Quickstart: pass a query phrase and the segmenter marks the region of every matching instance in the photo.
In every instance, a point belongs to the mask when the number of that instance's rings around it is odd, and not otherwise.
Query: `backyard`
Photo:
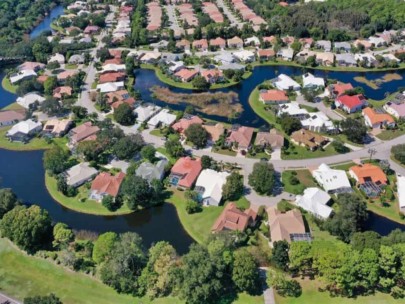
[[[284,190],[287,192],[294,194],[302,194],[306,188],[311,187],[315,187],[317,186],[315,182],[312,177],[311,173],[307,170],[290,170],[288,171],[283,171],[282,176],[282,181],[284,186]],[[294,184],[294,181],[299,182],[296,184]]]

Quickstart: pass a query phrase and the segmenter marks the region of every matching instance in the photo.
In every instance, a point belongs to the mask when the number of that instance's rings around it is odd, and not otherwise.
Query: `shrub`
[[[188,214],[192,214],[197,213],[202,211],[202,209],[201,205],[197,202],[193,200],[187,200],[186,205],[186,211]]]

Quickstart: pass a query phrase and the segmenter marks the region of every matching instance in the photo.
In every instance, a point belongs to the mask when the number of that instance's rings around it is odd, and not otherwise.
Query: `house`
[[[69,132],[69,147],[73,147],[77,145],[79,143],[83,141],[89,141],[94,140],[98,137],[96,135],[100,129],[96,126],[93,126],[91,122],[86,122],[74,128]]]
[[[223,71],[228,70],[240,71],[244,71],[245,70],[245,66],[241,64],[235,63],[228,63],[230,64],[225,64],[218,67],[219,69]]]
[[[320,135],[308,130],[302,129],[297,131],[296,131],[291,134],[291,142],[297,145],[305,147],[311,150],[312,151],[323,146],[324,145],[328,142],[328,139]]]
[[[124,81],[126,77],[126,73],[122,72],[106,72],[108,73],[104,73],[99,76],[99,80],[98,83],[101,84],[111,82],[117,82]]]
[[[257,53],[259,60],[267,60],[271,59],[275,57],[275,51],[272,49],[259,49],[257,52]]]
[[[357,59],[356,61],[354,54],[344,53],[342,54],[336,54],[336,62],[338,66],[354,67],[357,66]]]
[[[92,183],[91,188],[91,192],[88,198],[101,202],[104,197],[108,195],[112,196],[114,199],[118,195],[121,185],[125,177],[125,174],[121,172],[114,176],[106,172],[102,172],[96,176]]]
[[[367,67],[371,67],[375,66],[378,62],[374,55],[370,53],[366,53],[362,54],[356,53],[355,56],[355,60],[358,62],[362,63]]]
[[[377,185],[386,185],[388,181],[386,174],[385,174],[381,168],[375,165],[368,163],[366,163],[361,165],[353,166],[349,169],[349,174],[352,178],[356,180],[357,183],[361,185],[366,183],[371,182]]]
[[[309,116],[309,112],[305,109],[300,108],[300,105],[296,102],[290,102],[292,103],[283,104],[279,106],[278,116],[283,116],[281,115],[285,114],[292,117],[298,118],[299,120],[303,120],[307,118]]]
[[[176,115],[169,113],[171,112],[167,109],[164,109],[150,119],[148,122],[148,126],[154,128],[158,127],[159,126],[163,127],[170,126],[176,121]]]
[[[366,125],[371,128],[395,127],[395,121],[389,114],[376,112],[375,110],[369,107],[362,109],[362,114],[364,118],[365,122]]]
[[[259,38],[255,36],[251,36],[253,37],[249,37],[244,40],[244,45],[249,46],[260,46],[261,43],[260,42]]]
[[[31,105],[35,104],[36,103],[41,104],[44,100],[45,102],[45,98],[38,94],[34,92],[26,94],[22,97],[18,97],[16,101],[19,105],[27,109],[29,109]]]
[[[405,117],[405,103],[399,103],[391,102],[387,102],[383,107],[385,111],[396,118],[396,119],[403,118]]]
[[[182,135],[187,130],[190,125],[195,124],[202,124],[203,122],[203,120],[197,116],[195,115],[193,116],[188,116],[184,117],[174,124],[173,124],[172,128],[177,132],[181,133]]]
[[[397,58],[394,54],[388,53],[390,54],[383,54],[381,55],[384,59],[386,62],[391,62],[393,61],[399,64],[401,61],[401,60]]]
[[[356,94],[358,95],[342,95],[338,96],[335,100],[335,104],[337,108],[340,108],[346,112],[350,114],[359,111],[366,106],[367,106],[367,102],[365,97],[361,94]]]
[[[328,89],[331,97],[334,98],[336,98],[340,96],[345,94],[346,92],[354,89],[351,83],[345,83],[337,82],[339,83],[329,85]]]
[[[55,88],[53,91],[53,97],[57,99],[62,99],[67,96],[72,96],[73,90],[70,86],[62,86]]]
[[[333,210],[330,206],[327,205],[331,198],[328,193],[319,189],[319,188],[314,187],[304,189],[304,194],[296,196],[295,204],[299,207],[307,211],[312,214],[317,218],[326,219],[330,216]]]
[[[152,64],[157,62],[161,57],[161,53],[159,52],[149,52],[147,53],[141,54],[139,57],[139,59],[141,63],[145,63]]]
[[[18,71],[31,70],[35,72],[37,72],[44,69],[45,68],[45,64],[38,62],[31,62],[27,61],[17,67]]]
[[[211,144],[216,142],[216,141],[220,139],[221,136],[225,134],[225,128],[223,124],[222,123],[218,123],[214,125],[203,125],[203,127],[207,132],[209,135],[209,141]]]
[[[101,73],[110,72],[114,72],[125,71],[125,64],[105,64],[102,69]]]
[[[107,99],[107,103],[114,109],[116,108],[123,103],[126,103],[132,107],[134,107],[136,100],[132,97],[129,94],[127,90],[118,90],[118,91],[106,93],[105,96]]]
[[[239,231],[243,232],[247,227],[255,225],[257,216],[257,213],[250,209],[244,211],[244,212],[237,208],[236,203],[228,203],[225,207],[221,214],[215,222],[211,229],[213,233],[224,231]]]
[[[277,43],[277,37],[273,36],[267,36],[262,38],[263,42],[263,43],[273,45]]]
[[[254,129],[250,127],[240,126],[236,126],[238,127],[233,128],[226,140],[226,143],[231,146],[234,150],[241,151],[245,150],[246,151],[249,149],[252,138],[253,137]]]
[[[169,177],[169,181],[171,185],[176,186],[182,188],[191,188],[194,184],[196,180],[202,169],[201,160],[200,158],[196,159],[193,159],[189,157],[183,157],[178,159],[174,166],[172,167],[170,176]]]
[[[386,41],[382,38],[377,36],[372,36],[368,38],[368,40],[373,46],[378,48],[379,47],[384,46],[382,45],[386,45]]]
[[[188,82],[192,80],[198,75],[199,75],[199,71],[192,69],[191,70],[183,68],[184,69],[182,69],[174,74],[175,77],[183,82]]]
[[[228,39],[227,42],[228,48],[231,48],[236,49],[243,48],[243,40],[240,38],[236,36],[235,37]]]
[[[339,52],[344,52],[349,53],[351,50],[351,44],[348,42],[335,42],[334,45],[334,49]]]
[[[208,41],[205,39],[199,39],[201,40],[197,40],[193,41],[193,48],[199,51],[207,51],[208,49]]]
[[[405,177],[399,174],[397,174],[397,194],[398,198],[399,210],[401,213],[405,214]]]
[[[13,125],[20,121],[21,121],[25,118],[25,114],[23,112],[19,112],[11,110],[7,111],[0,111],[0,127],[9,126]]]
[[[312,38],[300,38],[299,41],[303,46],[306,50],[307,49],[311,48],[314,43],[314,39]]]
[[[325,40],[320,40],[315,42],[315,47],[319,49],[323,49],[326,52],[330,52],[332,48],[332,44],[331,41]]]
[[[85,61],[84,55],[82,54],[74,54],[76,55],[72,55],[69,59],[68,62],[71,64],[83,64]]]
[[[328,66],[332,66],[334,62],[334,54],[329,52],[315,52],[316,62],[320,65]]]
[[[290,48],[281,48],[277,53],[277,57],[282,58],[282,60],[288,61],[292,61],[294,56],[294,50]]]
[[[273,85],[280,90],[291,90],[296,91],[300,90],[301,86],[295,81],[290,77],[284,74],[280,74],[279,76],[272,80]]]
[[[123,63],[121,58],[119,57],[113,57],[115,58],[107,59],[105,60],[103,64],[103,66],[106,66],[111,65],[112,67],[118,65],[121,67],[122,67]],[[112,69],[111,69],[109,70],[114,70]],[[124,70],[122,69],[121,69],[119,70]]]
[[[213,84],[219,82],[223,80],[223,73],[221,70],[217,69],[211,69],[209,70],[205,70],[201,72],[201,76],[205,78],[205,79],[208,83]]]
[[[65,56],[62,54],[57,53],[55,54],[48,59],[48,64],[52,62],[56,62],[62,65],[63,64],[65,64]]]
[[[169,44],[170,43],[166,40],[163,40],[159,41],[155,43],[150,44],[150,47],[155,50],[160,50],[167,49],[167,48]]]
[[[165,170],[166,165],[168,164],[168,160],[166,159],[161,159],[155,164],[154,164],[147,162],[143,162],[136,170],[136,175],[141,177],[146,180],[150,183],[154,180],[162,180],[164,176]]]
[[[38,80],[36,81],[42,84],[46,83],[44,82],[50,77],[46,75],[41,75],[39,76],[38,76],[36,80]]]
[[[184,62],[182,61],[172,61],[168,63],[168,69],[171,74],[177,73],[179,71],[185,68]]]
[[[37,73],[33,70],[22,70],[17,73],[11,74],[9,78],[11,83],[12,84],[16,84],[23,80],[31,79],[37,76]]]
[[[305,119],[301,120],[302,127],[306,129],[314,132],[327,133],[329,134],[338,132],[338,129],[325,113],[318,111],[319,112],[314,112],[308,113],[308,115]]]
[[[60,137],[66,134],[70,127],[72,126],[73,122],[71,119],[65,119],[61,120],[55,119],[51,119],[46,122],[43,128],[43,132],[51,134],[55,136]]]
[[[140,106],[135,109],[134,112],[137,117],[137,122],[140,123],[147,121],[161,110],[161,107],[153,105],[148,105],[146,106]]]
[[[116,82],[110,82],[106,83],[98,84],[96,88],[101,93],[116,92],[114,91],[122,90],[124,87],[124,83],[123,81],[120,81]]]
[[[226,184],[227,178],[231,174],[226,172],[218,172],[214,170],[210,169],[202,170],[196,182],[194,190],[197,192],[202,203],[207,206],[219,206],[222,198],[222,187]]]
[[[84,34],[89,35],[91,35],[96,34],[100,32],[100,28],[97,26],[92,25],[88,25],[84,30]]]
[[[303,88],[310,89],[321,89],[325,87],[325,82],[323,78],[319,77],[315,77],[313,74],[309,73],[305,73],[302,77],[303,81]]]
[[[179,41],[176,44],[176,48],[183,51],[189,51],[190,49],[190,47],[191,43],[187,40],[183,39]]]
[[[274,150],[281,149],[284,145],[284,139],[283,135],[278,132],[275,128],[274,128],[267,132],[258,132],[256,136],[255,142],[255,146],[259,146],[264,148],[271,147],[273,151]]]
[[[345,171],[343,170],[332,169],[327,165],[323,163],[316,169],[311,171],[312,176],[321,187],[327,192],[331,194],[350,193],[352,192],[352,188]]]
[[[226,40],[220,37],[218,37],[214,39],[211,39],[209,43],[212,48],[223,49],[225,49],[226,45]]]
[[[42,129],[42,125],[40,122],[36,122],[30,119],[27,120],[18,122],[18,123],[14,125],[7,131],[6,136],[10,141],[28,142],[35,134],[39,133]]]
[[[259,100],[265,104],[280,104],[287,103],[289,102],[289,98],[285,91],[281,90],[276,90],[273,89],[269,90],[262,90],[260,91]]]
[[[372,43],[368,42],[370,41],[358,39],[353,43],[357,48],[360,48],[360,46],[363,46],[365,50],[368,50],[372,47]]]
[[[284,240],[290,243],[294,241],[310,241],[311,237],[309,233],[306,233],[305,229],[305,225],[301,213],[298,209],[294,209],[286,212],[287,213],[282,213],[274,207],[271,207],[267,209],[269,227],[270,229],[270,238],[272,243]]]
[[[62,72],[57,75],[57,80],[61,83],[63,84],[69,78],[74,76],[79,73],[78,72],[77,70],[67,70]]]
[[[80,163],[74,166],[67,170],[64,174],[66,178],[66,182],[68,186],[74,187],[76,188],[93,179],[94,177],[98,172],[95,168],[91,167],[90,167],[89,163],[85,162],[84,163]]]
[[[240,50],[233,53],[234,58],[240,62],[249,63],[254,61],[255,60],[255,56],[254,52],[247,50]]]

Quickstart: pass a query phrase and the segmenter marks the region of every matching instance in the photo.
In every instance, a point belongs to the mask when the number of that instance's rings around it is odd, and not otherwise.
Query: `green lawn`
[[[18,104],[19,103],[14,102],[3,108],[0,110],[24,110],[25,112],[25,108],[24,108]]]
[[[379,135],[378,133],[377,138],[381,139],[382,140],[391,140],[397,137],[401,136],[405,134],[405,129],[399,129],[395,130],[383,130]]]
[[[224,155],[231,156],[235,156],[238,154],[235,151],[227,149],[212,149],[212,152]]]
[[[334,169],[347,171],[351,168],[350,167],[357,165],[353,162],[347,162],[349,163],[344,163],[333,165],[330,167]]]
[[[76,69],[79,67],[75,64],[65,64],[65,69],[73,69],[71,70]]]
[[[95,201],[87,199],[88,195],[88,190],[83,186],[79,188],[79,194],[75,197],[67,197],[57,190],[57,183],[56,179],[46,174],[45,179],[45,183],[46,187],[52,198],[65,207],[74,210],[78,212],[90,214],[107,216],[127,214],[132,212],[125,203],[118,211],[112,212],[106,209],[102,204]],[[87,198],[83,203],[79,200],[83,198]]]
[[[296,160],[300,159],[317,158],[331,156],[338,154],[335,150],[331,144],[330,144],[323,150],[318,149],[314,151],[309,150],[304,147],[295,145],[291,143],[289,147],[286,151],[282,151],[282,159],[285,160]]]
[[[164,135],[161,131],[160,129],[153,129],[155,130],[151,130],[149,133],[154,136],[161,137],[165,136]]]
[[[169,155],[165,148],[163,147],[159,147],[155,149],[157,150],[155,151],[157,151],[162,154],[166,156],[167,157],[169,161],[172,165],[176,163],[177,159]]]
[[[312,177],[311,173],[307,170],[293,170],[295,171],[287,170],[289,171],[284,171],[282,174],[282,181],[284,186],[284,190],[287,192],[295,194],[302,194],[306,188],[311,187],[315,187],[317,186],[315,182]],[[299,184],[295,185],[291,185],[290,180],[291,176],[293,176],[293,172],[296,172],[296,177],[299,181]]]
[[[249,103],[255,113],[270,124],[274,126],[279,130],[282,130],[280,125],[276,123],[276,116],[272,111],[268,110],[266,110],[265,105],[259,99],[259,92],[258,88],[255,88],[252,92],[249,97]]]
[[[8,77],[6,75],[2,80],[2,86],[4,90],[5,88],[5,90],[14,94],[15,94],[18,87],[19,86],[12,85]]]

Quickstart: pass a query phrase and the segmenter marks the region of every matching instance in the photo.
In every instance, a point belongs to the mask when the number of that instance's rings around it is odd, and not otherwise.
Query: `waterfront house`
[[[114,199],[118,195],[121,185],[125,177],[125,174],[121,172],[114,176],[106,172],[102,172],[96,176],[96,177],[93,181],[91,186],[89,198],[96,201],[101,202],[104,197],[108,195],[112,196]]]
[[[259,146],[264,148],[271,147],[272,150],[276,150],[281,149],[284,145],[284,138],[282,134],[277,130],[274,128],[267,132],[258,132],[255,139],[255,146]]]
[[[49,119],[45,124],[43,128],[43,132],[46,134],[50,134],[57,137],[60,137],[66,134],[71,127],[73,123],[74,122],[70,119],[64,119],[60,120],[56,119]]]
[[[344,53],[342,54],[336,54],[336,64],[339,66],[352,67],[356,67],[357,65],[357,60],[356,60],[354,55],[349,53]]]
[[[187,130],[190,125],[195,124],[202,124],[203,122],[203,120],[197,116],[195,115],[191,116],[187,115],[186,116],[182,118],[171,127],[177,132],[183,134]]]
[[[261,90],[259,96],[259,100],[265,104],[277,104],[282,104],[287,103],[289,102],[289,98],[285,91],[281,90],[278,90],[272,89],[270,90]]]
[[[12,126],[10,130],[7,131],[6,136],[10,141],[16,141],[25,143],[29,141],[32,137],[39,133],[42,129],[42,125],[40,122],[36,122],[31,119],[26,120],[18,122],[18,123]]]
[[[188,69],[184,68],[174,74],[174,77],[183,82],[189,82],[199,75],[199,71],[198,71],[194,69]]]
[[[227,145],[231,146],[234,150],[239,152],[246,151],[249,149],[252,139],[254,131],[254,129],[250,127],[240,126],[234,126],[226,140]]]
[[[309,73],[306,73],[302,75],[303,83],[303,88],[310,89],[323,89],[325,86],[325,82],[323,78],[319,77],[315,77],[313,74]]]
[[[338,83],[329,85],[328,90],[331,98],[336,98],[340,96],[346,94],[346,92],[354,89],[351,83],[346,83],[336,82]]]
[[[0,127],[9,126],[13,125],[21,121],[25,118],[25,114],[22,112],[21,112],[10,110],[6,111],[0,111]]]
[[[196,181],[202,169],[201,160],[200,158],[194,159],[190,157],[183,157],[178,159],[174,166],[172,167],[169,179],[170,184],[174,186],[186,189],[190,189]]]
[[[97,85],[97,89],[100,93],[104,93],[115,92],[123,89],[124,87],[124,83],[123,81],[120,81],[116,82],[110,82],[99,84]]]
[[[205,79],[208,83],[213,84],[224,80],[223,72],[221,70],[217,69],[210,69],[208,70],[204,70],[201,72],[201,76],[205,78]]]
[[[165,170],[166,165],[168,164],[168,160],[166,159],[161,159],[155,164],[154,164],[147,162],[143,162],[136,170],[136,175],[141,177],[146,180],[150,183],[154,180],[162,180],[164,176]]]
[[[388,182],[387,177],[381,168],[375,165],[368,163],[360,165],[352,166],[349,170],[349,176],[353,178],[356,181],[359,188],[361,190],[369,197],[378,197],[382,191],[381,187],[385,186]]]
[[[79,143],[83,141],[92,141],[96,139],[98,131],[100,130],[99,127],[93,125],[92,122],[86,122],[74,128],[69,132],[69,147],[72,148],[76,146]]]
[[[271,244],[277,241],[282,241],[284,240],[290,243],[294,241],[310,241],[311,237],[309,233],[306,233],[305,226],[301,212],[297,209],[290,210],[285,213],[281,212],[274,207],[269,207],[267,210],[270,233]]]
[[[276,78],[272,80],[273,85],[280,90],[289,90],[296,91],[300,90],[301,86],[295,81],[290,77],[284,74],[281,74],[276,77]]]
[[[168,64],[168,71],[172,74],[176,73],[181,70],[185,68],[184,62],[182,61],[170,61]]]
[[[100,75],[99,78],[98,83],[100,84],[112,82],[117,82],[124,81],[126,77],[126,73],[122,72],[108,72]]]
[[[45,102],[45,98],[37,93],[33,92],[29,93],[27,93],[27,94],[21,97],[18,97],[16,101],[17,103],[18,104],[26,109],[29,109],[31,105],[35,104],[36,102],[39,106],[44,100]]]
[[[294,50],[290,48],[281,48],[277,53],[277,57],[282,58],[282,60],[288,61],[292,61],[294,56]]]
[[[327,192],[331,194],[349,193],[353,192],[352,191],[351,185],[345,171],[343,170],[332,169],[327,165],[323,163],[317,168],[311,171],[312,176],[321,187]]]
[[[266,61],[271,59],[275,57],[275,51],[272,49],[259,49],[257,52],[258,59],[260,60],[264,60]]]
[[[395,125],[395,121],[389,114],[376,112],[375,110],[369,107],[367,107],[362,110],[362,115],[364,118],[366,126],[370,127],[371,128],[377,128],[379,129],[385,127],[394,127]]]
[[[405,177],[399,174],[397,174],[397,187],[398,197],[399,211],[404,214],[405,214]]]
[[[164,109],[150,119],[148,122],[148,126],[154,128],[159,127],[157,126],[164,127],[171,126],[176,120],[176,115],[170,113],[170,111],[168,109]]]
[[[346,112],[350,114],[359,111],[367,105],[367,102],[365,97],[361,94],[356,94],[358,95],[342,95],[338,96],[335,100],[335,104],[337,108],[340,108]]]
[[[80,163],[74,166],[67,170],[64,174],[66,178],[66,182],[68,186],[75,187],[75,188],[80,186],[89,181],[91,181],[98,172],[95,168],[91,167],[90,166],[88,162],[83,162],[85,163]]]
[[[33,62],[27,61],[17,67],[18,71],[30,70],[36,72],[37,72],[44,69],[45,68],[45,64],[38,62]]]
[[[161,107],[153,105],[149,105],[145,106],[140,106],[135,109],[134,112],[137,118],[136,118],[138,123],[142,123],[149,120],[151,118],[158,113],[161,109]]]
[[[221,203],[222,197],[222,187],[226,184],[227,178],[230,174],[226,172],[218,172],[214,170],[210,169],[202,170],[196,182],[194,190],[198,193],[200,201],[207,206],[217,206]]]
[[[325,66],[332,66],[334,62],[334,58],[335,56],[333,53],[329,52],[315,52],[315,55],[317,64]]]
[[[355,56],[355,60],[358,62],[363,63],[364,66],[369,67],[374,67],[378,62],[377,60],[372,53],[366,53],[362,54],[356,53]]]
[[[207,132],[209,136],[209,143],[212,144],[219,140],[221,136],[225,134],[225,129],[223,124],[221,123],[217,123],[214,125],[206,125],[208,124],[203,125],[203,127]]]
[[[319,188],[314,187],[304,189],[304,194],[296,196],[295,204],[299,207],[307,211],[312,214],[317,218],[326,219],[330,216],[333,210],[328,204],[330,202],[331,198],[328,193],[319,189]]]
[[[301,146],[305,147],[310,150],[313,151],[321,147],[327,143],[328,139],[320,135],[310,131],[308,130],[302,129],[297,131],[296,131],[291,134],[291,142],[299,146]]]
[[[37,73],[33,70],[23,70],[16,73],[10,75],[9,79],[11,84],[16,84],[23,80],[31,79],[36,77],[37,75]]]
[[[234,202],[232,202],[227,204],[221,214],[215,222],[211,229],[213,233],[224,231],[241,231],[241,232],[245,231],[247,227],[252,226],[252,227],[256,224],[257,213],[250,208],[244,211],[239,210]]]
[[[397,119],[401,118],[405,118],[405,103],[399,103],[391,102],[387,102],[383,107],[389,114],[394,116]]]

